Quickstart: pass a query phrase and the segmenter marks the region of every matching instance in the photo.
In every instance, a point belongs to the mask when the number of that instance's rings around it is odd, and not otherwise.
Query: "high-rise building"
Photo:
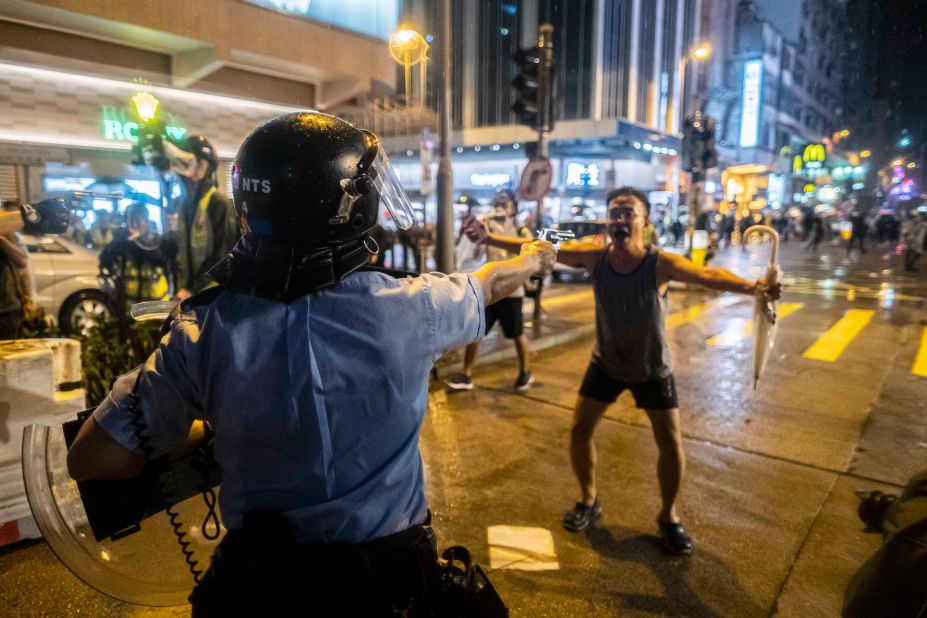
[[[550,137],[550,154],[554,168],[554,182],[548,201],[553,216],[566,216],[574,202],[602,205],[606,190],[627,183],[656,193],[657,200],[674,203],[679,181],[680,132],[682,111],[682,59],[697,37],[696,0],[452,0],[452,15],[454,183],[457,191],[487,199],[497,188],[515,186],[526,161],[526,148],[538,135],[518,122],[510,108],[515,99],[511,84],[517,70],[512,54],[536,43],[539,24],[552,24],[557,81],[557,123]],[[406,0],[400,22],[423,33],[436,49],[440,44],[437,13],[441,4],[430,0]],[[415,192],[420,185],[419,136],[396,137],[389,141],[407,188]],[[437,70],[430,69],[428,100],[432,106],[437,99]]]

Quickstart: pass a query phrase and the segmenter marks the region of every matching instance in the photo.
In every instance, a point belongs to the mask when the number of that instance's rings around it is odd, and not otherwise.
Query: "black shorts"
[[[674,379],[672,374],[662,378],[638,384],[629,384],[620,382],[609,375],[594,363],[590,363],[580,389],[580,395],[599,401],[607,403],[614,403],[619,395],[628,388],[634,397],[637,407],[656,410],[678,408],[678,402]]]
[[[498,319],[501,324],[503,332],[506,338],[516,338],[524,333],[523,324],[522,305],[523,297],[513,298],[509,297],[500,300],[494,304],[486,306],[485,311],[485,317],[486,325],[485,334],[488,334]]]

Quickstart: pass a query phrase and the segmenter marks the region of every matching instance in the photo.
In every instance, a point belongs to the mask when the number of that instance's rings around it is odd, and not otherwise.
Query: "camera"
[[[132,149],[133,158],[132,165],[143,166],[151,166],[161,173],[169,172],[171,166],[169,158],[166,153],[164,144],[166,139],[164,133],[166,125],[164,121],[157,119],[141,123],[137,133],[138,138]]]

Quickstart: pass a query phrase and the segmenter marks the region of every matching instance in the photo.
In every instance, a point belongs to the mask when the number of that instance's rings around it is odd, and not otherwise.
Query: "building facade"
[[[132,165],[130,152],[138,126],[129,101],[141,89],[157,97],[170,135],[203,134],[214,143],[222,162],[219,169],[220,185],[227,186],[230,161],[247,134],[265,120],[289,111],[331,108],[364,92],[395,87],[394,65],[386,42],[398,23],[399,0],[218,0],[139,2],[112,0],[5,0],[0,6],[0,198],[34,200],[49,192],[87,188],[97,191],[131,190],[148,194],[155,203],[160,200],[160,183],[150,168]],[[126,201],[100,200],[94,207],[122,209]]]
[[[762,15],[757,4],[748,0],[706,0],[705,33],[717,50],[702,86],[707,113],[717,119],[720,167],[711,174],[710,191],[723,211],[735,204],[744,212],[770,207],[774,209],[810,202],[838,202],[855,189],[865,174],[865,164],[849,151],[847,123],[853,117],[854,65],[842,28],[847,24],[846,6],[837,0],[804,0],[796,40],[790,40]]]

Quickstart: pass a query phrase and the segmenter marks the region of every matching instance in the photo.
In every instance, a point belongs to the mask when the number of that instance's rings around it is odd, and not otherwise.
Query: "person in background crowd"
[[[505,337],[513,340],[517,353],[519,371],[513,385],[515,389],[520,391],[527,390],[534,380],[529,363],[529,346],[527,336],[524,332],[523,311],[524,287],[518,287],[506,298],[486,308],[485,317],[485,334],[489,332],[497,321],[500,323]],[[497,193],[493,201],[493,214],[484,221],[491,232],[503,236],[530,239],[532,235],[524,228],[519,229],[516,218],[518,210],[515,195],[510,191],[504,190]],[[452,390],[469,390],[473,388],[472,375],[480,345],[478,341],[468,344],[465,349],[463,373],[449,377],[444,383]],[[480,247],[486,254],[486,261],[491,262],[509,259],[515,255],[503,249]]]
[[[868,225],[864,213],[860,211],[855,211],[850,215],[851,231],[851,235],[847,243],[847,256],[850,255],[853,247],[858,244],[859,248],[861,254],[866,254],[866,250],[864,244],[865,237],[868,231]]]
[[[182,301],[211,284],[206,272],[227,255],[239,236],[234,209],[229,199],[216,188],[216,174],[218,158],[215,150],[205,137],[197,134],[187,138],[184,149],[195,156],[195,165],[179,174],[186,188],[186,195],[178,211],[177,232],[176,284],[175,296]]]
[[[162,236],[150,230],[149,214],[147,208],[144,204],[132,203],[125,209],[126,227],[116,231],[112,242],[104,248],[100,255],[100,266],[102,274],[114,278],[117,303],[121,299],[125,311],[133,303],[154,300],[166,300],[169,296],[169,285],[167,277],[169,269],[169,263],[162,246]]]
[[[32,319],[40,313],[34,302],[32,278],[29,266],[29,254],[17,232],[0,235],[0,339],[14,339],[20,336],[23,321]],[[2,208],[5,212],[10,204],[5,203]]]
[[[93,249],[99,251],[111,242],[113,238],[113,231],[114,223],[112,213],[105,210],[96,210],[94,223],[91,225],[90,234],[90,244]]]
[[[902,241],[904,245],[903,259],[905,271],[914,271],[916,262],[921,255],[927,248],[927,206],[921,206],[916,210],[916,215],[909,220],[902,234]]]

